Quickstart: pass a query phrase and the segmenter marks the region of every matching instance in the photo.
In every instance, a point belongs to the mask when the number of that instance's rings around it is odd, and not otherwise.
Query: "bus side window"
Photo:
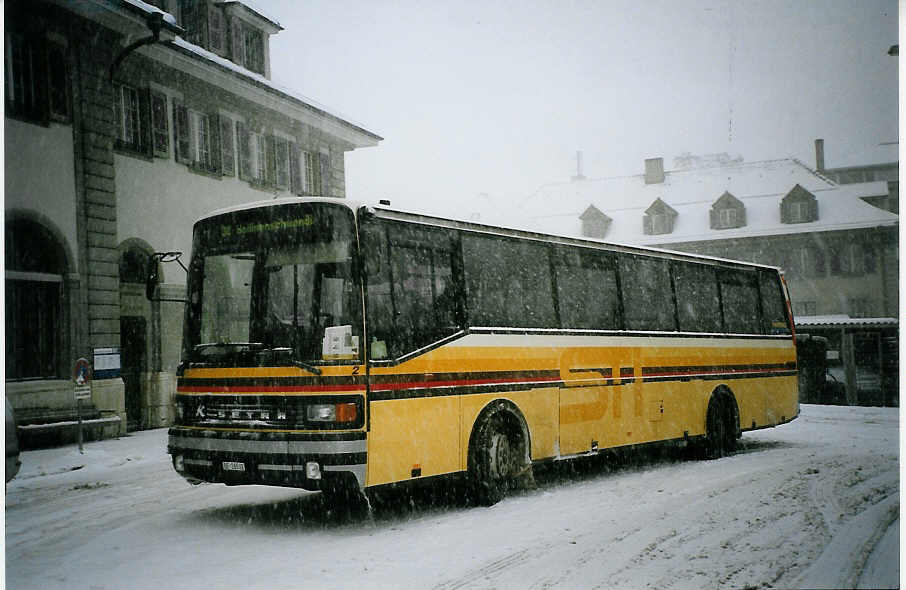
[[[365,259],[365,269],[367,277],[367,313],[368,347],[370,358],[376,360],[388,358],[388,342],[394,334],[393,317],[393,306],[389,268],[389,255],[385,228],[378,222],[367,221],[361,225],[362,249]]]
[[[676,331],[674,298],[672,294],[668,262],[665,260],[624,255],[620,257],[620,276],[623,306],[625,317],[625,326],[627,330],[653,331]]]
[[[786,306],[779,278],[776,273],[762,271],[759,275],[759,282],[762,310],[763,333],[773,335],[791,335],[787,314]]]
[[[586,252],[557,249],[554,264],[561,322],[560,327],[567,329],[585,329],[612,330],[621,328],[619,293],[615,267],[611,258],[605,254],[593,251]]]
[[[727,333],[736,334],[760,334],[762,329],[762,322],[759,310],[760,306],[758,287],[754,273],[738,270],[723,270],[718,273],[725,328]]]
[[[468,234],[463,234],[462,245],[469,314],[469,325],[489,327],[550,328],[558,327],[550,271],[549,247],[539,243]]]
[[[713,267],[699,264],[680,262],[673,262],[673,269],[674,284],[676,293],[679,328],[681,332],[695,332],[718,333],[722,331],[719,291],[716,274]]]

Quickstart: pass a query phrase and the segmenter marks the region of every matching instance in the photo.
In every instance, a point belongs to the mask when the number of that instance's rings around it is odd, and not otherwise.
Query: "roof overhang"
[[[295,119],[323,130],[349,145],[351,149],[376,146],[383,138],[287,90],[282,89],[265,78],[175,36],[185,33],[170,14],[140,0],[47,0],[54,4],[133,39],[149,34],[148,19],[154,13],[164,14],[161,40],[166,42],[142,46],[136,51],[153,60],[219,87],[268,109],[279,111]],[[238,2],[233,2],[249,13],[253,13],[273,24],[279,25]]]
[[[898,328],[898,318],[883,317],[881,318],[853,318],[844,314],[839,314],[835,315],[809,316],[795,317],[795,327],[804,329],[815,328],[839,329],[844,328]]]
[[[236,0],[220,0],[214,3],[222,6],[228,16],[234,16],[246,21],[259,28],[268,34],[275,34],[284,29],[279,22],[270,18],[255,8],[243,2]]]
[[[144,46],[137,51],[149,58],[213,85],[225,88],[230,92],[268,109],[280,111],[293,118],[321,129],[356,148],[376,146],[383,138],[326,110],[281,89],[262,76],[255,74],[180,38],[168,44]]]
[[[106,1],[90,0],[47,0],[52,3],[87,19],[124,34],[127,38],[140,35],[145,35],[150,32],[148,24],[150,16],[156,13],[162,14],[161,40],[170,40],[185,33],[184,29],[177,25],[175,18],[170,14],[140,0],[110,0]]]

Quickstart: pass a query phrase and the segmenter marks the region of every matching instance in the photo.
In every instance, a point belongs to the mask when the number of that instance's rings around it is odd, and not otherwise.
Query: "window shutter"
[[[222,174],[222,148],[221,127],[219,123],[219,115],[215,113],[207,115],[210,138],[210,170],[217,174]]]
[[[874,246],[870,244],[866,244],[863,249],[864,263],[864,269],[865,273],[870,274],[877,272],[876,255]]]
[[[737,222],[736,227],[744,227],[747,225],[746,210],[744,206],[737,209]]]
[[[265,178],[263,179],[268,186],[276,186],[276,158],[275,137],[271,135],[267,135],[265,138],[266,162],[265,171]]]
[[[240,180],[250,180],[251,176],[251,158],[249,142],[249,133],[246,124],[237,120],[236,125],[238,147],[239,163],[239,167],[238,171]]]
[[[302,195],[303,180],[301,175],[300,156],[300,150],[297,143],[292,142],[289,144],[290,172],[290,188],[291,192],[298,195]]]
[[[169,154],[169,132],[167,116],[167,101],[166,96],[158,92],[151,92],[150,96],[151,104],[151,117],[152,147],[154,156],[166,158]]]
[[[244,65],[244,47],[241,21],[237,18],[232,18],[230,23],[231,35],[231,49],[232,61],[239,65]]]
[[[113,86],[114,102],[114,138],[117,145],[121,142],[123,135],[123,119],[122,96],[122,92],[123,90],[121,85],[116,84]]]
[[[233,123],[232,119],[223,115],[219,115],[219,131],[221,151],[221,167],[223,176],[235,176],[235,155],[234,146]]]
[[[276,185],[278,189],[288,190],[290,182],[289,177],[289,142],[284,138],[277,137],[274,142],[275,148],[275,165],[276,173],[275,177]]]
[[[52,118],[65,121],[69,119],[70,114],[68,85],[67,80],[67,61],[65,48],[54,43],[49,43],[47,51],[48,93],[49,114]]]
[[[212,51],[219,54],[224,53],[225,46],[224,23],[224,15],[220,6],[209,6],[209,17],[208,28],[209,46]]]
[[[147,156],[154,156],[154,151],[153,138],[151,134],[151,90],[148,88],[141,88],[138,92],[138,117],[139,123],[138,138],[138,147],[139,151]]]
[[[174,123],[174,142],[176,161],[181,163],[188,164],[192,164],[192,158],[190,146],[190,130],[188,112],[188,108],[174,97],[173,103]]]
[[[791,223],[791,219],[790,204],[788,199],[784,199],[786,200],[781,201],[780,208],[781,223],[786,224]]]
[[[809,217],[808,221],[817,221],[819,217],[818,216],[818,204],[817,199],[811,199],[809,202]]]
[[[719,219],[719,212],[715,208],[711,208],[709,212],[710,216],[710,229],[721,229]]]
[[[643,233],[646,235],[653,235],[652,220],[650,215],[643,215]]]
[[[329,154],[319,153],[320,159],[320,184],[321,196],[325,197],[330,196],[330,158]]]

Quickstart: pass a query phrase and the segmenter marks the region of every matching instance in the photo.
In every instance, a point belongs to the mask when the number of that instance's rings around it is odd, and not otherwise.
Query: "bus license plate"
[[[245,472],[245,466],[243,462],[239,462],[223,461],[222,466],[223,470],[228,471],[234,471]]]

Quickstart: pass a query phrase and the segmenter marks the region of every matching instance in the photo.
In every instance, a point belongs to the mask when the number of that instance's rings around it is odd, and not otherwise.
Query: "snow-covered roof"
[[[899,216],[868,204],[861,197],[886,195],[889,189],[884,181],[839,185],[793,158],[666,171],[663,183],[646,184],[644,174],[577,181],[542,186],[513,213],[522,216],[526,226],[543,231],[568,235],[581,235],[580,216],[591,204],[613,220],[604,239],[610,241],[651,245],[685,242],[896,225]],[[781,224],[780,202],[798,184],[816,197],[819,211],[818,220],[810,223]],[[727,191],[745,205],[746,226],[734,229],[714,230],[710,226],[710,208]],[[678,212],[672,233],[659,235],[643,234],[643,214],[658,198]]]
[[[849,327],[896,327],[898,324],[898,319],[885,317],[879,318],[853,318],[845,314],[834,314],[832,315],[800,316],[795,317],[795,324],[799,327],[826,327],[830,326]]]
[[[357,147],[376,146],[383,138],[348,118],[333,111],[296,91],[273,82],[269,79],[187,41],[178,36],[174,40],[140,47],[138,52],[158,61],[198,76],[213,84],[227,84],[245,97],[273,108],[276,100],[296,111],[293,115],[301,116],[308,123],[312,115],[327,121],[328,130]],[[173,33],[178,35],[183,32],[172,15],[141,0],[96,0],[95,2],[65,4],[71,9],[78,13],[112,27],[123,26],[122,17],[141,30],[130,34],[141,35],[147,30],[147,17],[161,12],[166,27]],[[225,5],[240,7],[269,22],[275,27],[282,28],[277,21],[259,9],[258,5],[244,0],[240,2],[225,1]],[[189,57],[194,64],[174,60],[172,53],[174,49],[183,55]],[[228,73],[230,78],[211,76],[212,68]],[[236,84],[237,79],[255,88],[258,92],[244,88]]]
[[[272,16],[266,12],[255,2],[248,0],[216,0],[215,3],[232,10],[237,9],[244,12],[255,20],[256,24],[267,30],[268,33],[272,34],[284,29],[282,25]]]

